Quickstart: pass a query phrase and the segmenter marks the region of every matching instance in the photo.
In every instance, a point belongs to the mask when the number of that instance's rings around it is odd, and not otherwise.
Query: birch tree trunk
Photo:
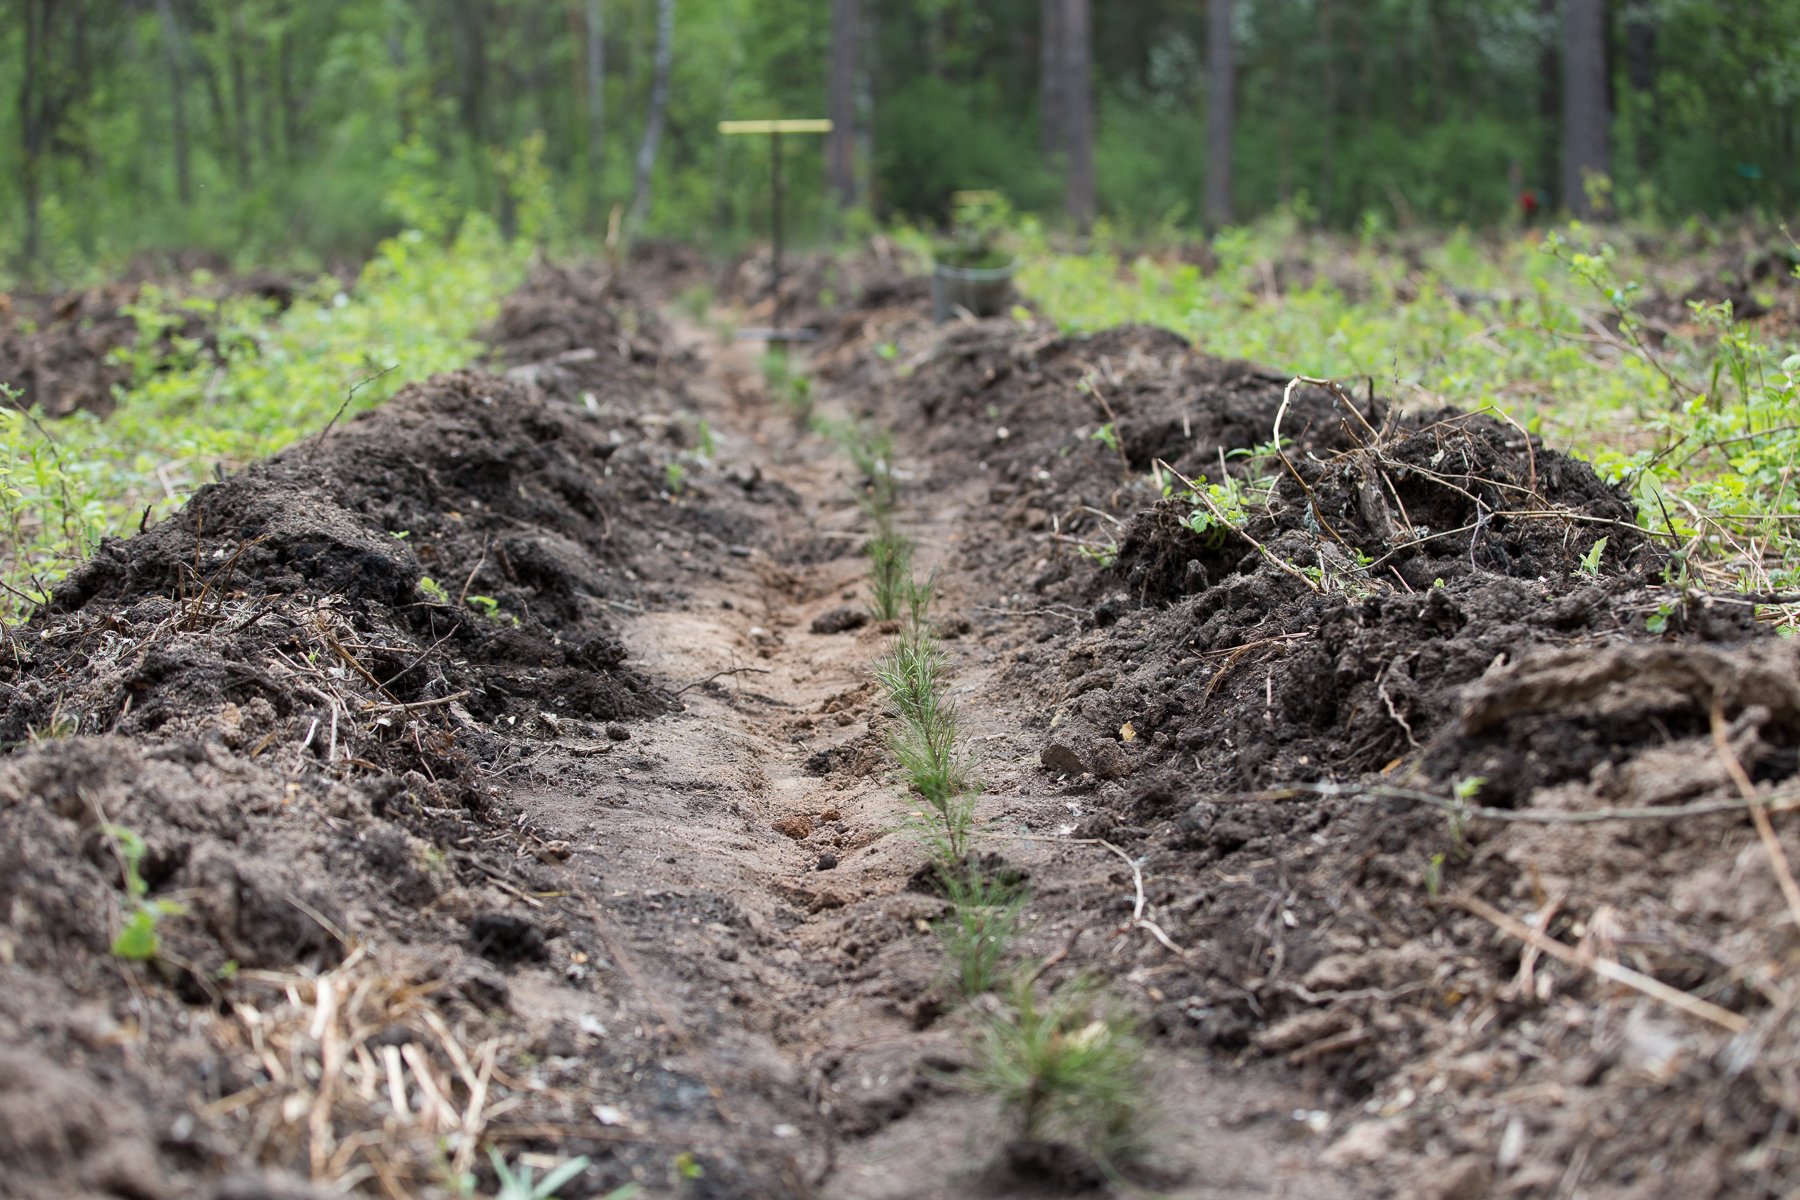
[[[586,140],[588,161],[587,170],[597,190],[604,161],[605,97],[604,14],[601,0],[585,0],[585,80],[587,125]]]
[[[23,69],[19,95],[21,117],[22,183],[25,205],[25,224],[22,257],[27,271],[35,268],[40,249],[41,167],[44,138],[42,126],[42,95],[44,87],[40,62],[43,41],[46,35],[47,11],[44,0],[24,0]]]
[[[643,137],[636,157],[632,203],[629,210],[631,223],[634,227],[640,227],[648,214],[651,201],[652,176],[664,122],[672,63],[675,0],[657,0],[657,38],[649,110]]]

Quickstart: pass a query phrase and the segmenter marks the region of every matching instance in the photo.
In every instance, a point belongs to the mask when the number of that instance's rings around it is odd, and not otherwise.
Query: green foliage
[[[959,993],[970,998],[992,990],[1003,979],[1002,966],[1011,946],[1027,896],[1021,886],[997,878],[970,863],[948,868],[940,864],[940,876],[951,911],[933,926],[948,955]]]
[[[1608,542],[1608,537],[1599,537],[1580,561],[1579,568],[1582,573],[1592,578],[1597,578],[1599,574],[1601,561]]]
[[[869,541],[867,551],[870,560],[871,612],[879,620],[896,620],[906,611],[912,582],[911,558],[912,544],[908,537],[885,523]]]
[[[534,245],[599,234],[634,195],[636,154],[646,123],[657,4],[604,5],[603,80],[589,79],[584,6],[522,3],[431,6],[372,0],[321,0],[305,5],[187,0],[101,12],[58,5],[42,22],[0,22],[0,60],[14,65],[20,94],[0,112],[0,260],[17,261],[33,211],[40,249],[29,272],[65,279],[148,252],[209,248],[238,258],[312,265],[355,255],[402,226],[442,241],[472,209]],[[1561,49],[1561,22],[1537,0],[1395,0],[1325,9],[1309,4],[1239,5],[1233,201],[1241,214],[1296,213],[1304,223],[1344,228],[1509,220],[1520,189],[1556,190],[1560,118],[1543,110],[1544,62]],[[901,215],[940,221],[958,189],[1000,189],[1029,214],[1061,212],[1064,164],[1040,110],[1041,5],[1030,0],[933,0],[874,13],[858,86],[873,155],[861,204],[841,214],[823,186],[823,157],[810,139],[786,153],[788,236],[804,243]],[[1800,93],[1800,6],[1763,0],[1649,0],[1613,8],[1612,203],[1637,218],[1793,210],[1800,184],[1789,116]],[[831,26],[817,0],[683,0],[676,12],[665,141],[649,178],[652,202],[640,233],[735,247],[766,229],[771,184],[765,143],[716,135],[717,119],[817,112],[827,85]],[[1114,234],[1161,240],[1194,225],[1205,180],[1206,6],[1187,0],[1140,0],[1097,10],[1093,40],[1096,173],[1101,207]],[[1651,61],[1631,57],[1645,31],[1659,50]]]
[[[925,599],[915,598],[911,623],[895,639],[888,654],[875,666],[875,677],[885,692],[898,726],[888,735],[888,745],[912,792],[925,803],[935,818],[928,830],[941,863],[957,868],[967,855],[973,832],[975,790],[971,761],[959,744],[960,732],[957,706],[948,693],[946,656],[924,619]]]
[[[0,618],[35,603],[106,534],[123,534],[168,511],[217,472],[236,470],[324,428],[342,406],[346,416],[375,407],[405,383],[470,362],[481,350],[474,336],[524,274],[525,248],[502,239],[491,222],[476,216],[447,247],[415,230],[384,241],[348,292],[328,279],[275,319],[260,300],[231,300],[214,306],[216,352],[184,338],[167,339],[194,306],[148,289],[133,310],[141,338],[127,356],[134,378],[105,420],[82,413],[49,426],[34,415],[0,407],[0,585]]]
[[[510,1166],[496,1149],[488,1146],[487,1153],[495,1174],[498,1188],[492,1200],[552,1200],[563,1186],[575,1180],[591,1163],[585,1155],[565,1161],[553,1169],[541,1180],[536,1180],[534,1170],[528,1165]],[[458,1196],[469,1198],[476,1197],[478,1182],[472,1172],[451,1176],[448,1181]],[[633,1182],[611,1191],[601,1200],[633,1200],[642,1190]]]
[[[1131,1151],[1136,1144],[1144,1079],[1143,1048],[1127,1022],[1106,1010],[1092,981],[1077,977],[1040,998],[1029,978],[1017,980],[1005,1006],[989,1020],[972,1080],[973,1087],[997,1098],[1014,1123],[1015,1134],[1022,1140],[1059,1139],[1076,1146],[1106,1165]]]
[[[125,916],[121,930],[112,943],[111,951],[115,957],[131,961],[147,961],[156,957],[160,948],[158,926],[163,917],[185,913],[185,907],[172,901],[147,899],[148,885],[141,873],[141,864],[148,850],[143,838],[133,830],[113,824],[102,825],[102,832],[111,839],[120,861],[126,887]]]
[[[1628,488],[1638,503],[1641,524],[1700,561],[1723,565],[1722,585],[1781,592],[1800,585],[1800,436],[1791,415],[1800,407],[1800,345],[1751,329],[1724,305],[1695,305],[1688,328],[1650,327],[1644,307],[1653,293],[1678,294],[1692,285],[1686,261],[1627,252],[1578,223],[1536,239],[1456,235],[1423,243],[1374,231],[1356,243],[1304,232],[1292,217],[1280,217],[1213,237],[1214,270],[1142,256],[1126,261],[1102,248],[1083,255],[1056,254],[1040,239],[1024,260],[1019,285],[1045,313],[1072,331],[1138,321],[1177,329],[1213,355],[1282,364],[1291,373],[1336,378],[1374,377],[1383,391],[1403,402],[1501,411],[1531,432],[1588,456],[1603,476]],[[1219,539],[1265,501],[1268,477],[1253,460],[1248,482],[1225,477],[1195,493],[1191,529]],[[1300,264],[1313,278],[1276,294],[1267,287],[1276,263]],[[1611,323],[1596,334],[1598,301]],[[1355,283],[1355,297],[1334,280]]]

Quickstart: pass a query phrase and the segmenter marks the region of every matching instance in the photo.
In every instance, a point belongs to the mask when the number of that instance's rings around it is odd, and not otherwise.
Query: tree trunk
[[[1640,174],[1647,177],[1653,164],[1652,147],[1661,145],[1661,112],[1656,94],[1657,42],[1656,14],[1650,0],[1633,0],[1626,9],[1624,30],[1625,74],[1633,94],[1636,165]]]
[[[293,78],[293,38],[284,19],[276,44],[276,79],[277,101],[280,117],[282,151],[284,164],[291,165],[297,160],[299,147],[299,101]],[[288,11],[284,5],[281,12],[285,19]]]
[[[1234,101],[1233,0],[1207,0],[1208,24],[1207,59],[1208,63],[1207,152],[1204,204],[1204,215],[1208,224],[1215,227],[1227,224],[1232,220],[1232,147],[1234,131]]]
[[[1335,12],[1333,0],[1319,0],[1318,15],[1322,52],[1320,87],[1320,137],[1319,186],[1316,207],[1319,222],[1328,227],[1333,208],[1338,107],[1337,55],[1334,24]]]
[[[657,0],[657,38],[649,109],[643,137],[636,158],[630,218],[633,227],[640,227],[648,214],[651,201],[652,178],[665,116],[672,63],[675,0]]]
[[[1580,218],[1596,216],[1596,206],[1586,187],[1590,178],[1609,174],[1609,127],[1605,23],[1605,0],[1565,0],[1563,51],[1563,143],[1562,184],[1565,205]]]
[[[856,203],[855,147],[857,70],[861,9],[860,0],[832,0],[830,64],[828,86],[828,115],[833,123],[826,150],[828,188],[833,192],[840,207],[848,209]]]
[[[171,0],[157,0],[157,8],[163,35],[165,58],[169,74],[171,94],[172,137],[177,196],[180,203],[186,205],[192,203],[192,189],[189,134],[187,118],[185,55],[179,27]]]
[[[595,195],[599,193],[601,172],[604,160],[605,96],[604,14],[601,0],[585,0],[585,67],[587,172]]]
[[[1063,76],[1064,49],[1062,0],[1041,0],[1039,96],[1040,116],[1040,151],[1048,161],[1066,149],[1065,90]]]
[[[481,27],[478,0],[456,0],[451,23],[458,82],[458,100],[460,120],[465,135],[473,146],[486,147],[490,140],[487,135],[487,40]]]
[[[19,95],[23,165],[21,180],[25,205],[25,225],[22,252],[23,264],[28,272],[34,269],[40,253],[41,163],[44,146],[42,99],[44,87],[40,61],[47,20],[47,0],[24,0],[23,69]]]
[[[1063,0],[1063,74],[1064,122],[1067,142],[1066,205],[1069,216],[1078,229],[1087,231],[1096,213],[1096,186],[1093,153],[1094,127],[1091,58],[1091,13],[1089,0]]]
[[[228,44],[229,70],[234,111],[233,146],[237,179],[240,187],[248,188],[251,176],[250,129],[251,118],[245,55],[246,37],[242,5],[232,7]]]

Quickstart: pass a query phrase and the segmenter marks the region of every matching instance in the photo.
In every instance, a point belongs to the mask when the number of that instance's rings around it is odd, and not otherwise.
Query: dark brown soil
[[[510,804],[495,780],[555,742],[595,756],[630,739],[624,723],[670,709],[673,686],[627,664],[617,616],[672,603],[763,527],[760,508],[784,504],[776,490],[695,481],[672,504],[666,467],[690,433],[675,369],[623,331],[656,324],[631,300],[562,272],[542,274],[506,307],[496,348],[513,378],[463,371],[408,388],[382,409],[198,493],[178,516],[131,540],[109,540],[9,642],[0,680],[0,735],[13,750],[0,769],[1,1032],[16,1047],[0,1071],[0,1107],[66,1092],[51,1121],[12,1123],[0,1146],[0,1194],[174,1196],[207,1191],[204,1180],[263,1163],[304,1171],[319,1137],[245,1125],[261,1092],[320,1085],[258,1068],[237,1040],[294,1036],[280,1012],[238,1023],[282,995],[368,1053],[407,1045],[445,1090],[464,1084],[455,1055],[489,1037],[565,1039],[535,1053],[608,1075],[608,1102],[670,1112],[659,1134],[704,1148],[719,1195],[788,1194],[796,1170],[781,1154],[740,1162],[718,1132],[682,1134],[706,1085],[656,1064],[651,1041],[544,1030],[510,1016],[510,973],[554,956],[580,993],[608,954],[597,911],[546,912],[530,891],[587,896],[558,866],[570,851]],[[128,903],[113,827],[141,836],[149,899],[179,907],[159,922],[160,953],[146,974],[107,953]],[[319,1017],[321,972],[356,986],[356,1009]],[[591,1183],[631,1177],[634,1150],[573,1142],[610,1162]],[[396,1184],[412,1175],[402,1137],[392,1148]],[[560,1120],[555,1102],[534,1105],[529,1123]],[[620,1020],[597,995],[592,1027]],[[235,1096],[222,1113],[193,1106]]]
[[[139,349],[140,325],[127,309],[143,298],[143,281],[118,283],[44,296],[0,293],[0,381],[21,393],[15,403],[59,418],[82,410],[103,416],[113,411],[117,390],[132,383],[132,365],[125,355]],[[299,288],[292,279],[272,272],[210,279],[201,285],[186,279],[169,287],[171,297],[197,296],[209,300],[246,295],[261,298],[277,313],[293,302]],[[188,309],[174,326],[160,333],[155,346],[143,348],[146,360],[177,361],[189,354],[218,349],[214,329],[203,314]]]
[[[491,370],[454,372],[201,493],[149,534],[105,544],[6,645],[0,691],[0,1196],[446,1196],[451,1165],[494,1187],[481,1145],[543,1166],[590,1157],[563,1197],[600,1196],[631,1180],[654,1196],[904,1198],[1104,1194],[1111,1177],[1062,1144],[1025,1141],[960,1084],[985,1007],[948,987],[931,924],[945,913],[883,764],[884,719],[867,671],[891,631],[862,612],[858,479],[759,388],[754,358],[641,299],[633,272],[687,287],[704,269],[662,249],[633,267],[540,269],[495,321]],[[1364,384],[1342,391],[1202,355],[1170,332],[1131,327],[1075,338],[1020,320],[928,326],[920,290],[881,249],[837,267],[799,265],[791,312],[820,328],[818,404],[894,430],[905,517],[939,586],[938,616],[983,781],[984,859],[1030,889],[1019,945],[1052,981],[1090,972],[1143,1021],[1157,1121],[1137,1177],[1170,1196],[1767,1196],[1792,1193],[1800,1102],[1792,996],[1800,942],[1739,788],[1761,789],[1790,860],[1800,727],[1800,658],[1739,599],[1671,590],[1658,544],[1589,468],[1482,414],[1397,412]],[[151,963],[110,953],[132,908],[122,829],[142,838],[145,899],[165,904]],[[1249,502],[1242,522],[1197,521],[1189,487]],[[1691,998],[1619,985],[1619,966]],[[760,320],[749,267],[738,321]]]
[[[1161,1036],[1241,1058],[1283,1060],[1343,1109],[1326,1162],[1377,1167],[1404,1195],[1780,1195],[1794,1166],[1795,1071],[1787,994],[1797,943],[1770,866],[1743,811],[1704,815],[1678,806],[1735,800],[1729,758],[1766,790],[1792,789],[1795,661],[1738,600],[1679,595],[1662,586],[1663,560],[1626,503],[1586,467],[1485,416],[1390,413],[1378,399],[1298,385],[1282,420],[1288,468],[1267,453],[1288,380],[1200,355],[1169,333],[1124,329],[1073,339],[993,321],[939,332],[902,328],[897,370],[866,345],[840,354],[834,369],[909,437],[937,513],[956,515],[951,570],[984,647],[1008,647],[994,697],[1024,695],[1018,719],[1037,734],[1044,782],[1067,798],[1074,835],[1106,838],[1140,859],[1151,910],[1185,958],[1144,937],[1108,954],[1104,971],[1132,978]],[[1738,1038],[1531,952],[1458,903],[1479,897],[1570,942],[1727,1008],[1751,1030]],[[1236,531],[1191,528],[1192,499],[1159,499],[1149,474],[1158,461],[1199,482],[1274,474],[1273,501]],[[1073,922],[1103,895],[1038,896]],[[1453,813],[1457,785],[1492,817]],[[1634,810],[1633,818],[1578,824],[1599,808]],[[1599,536],[1608,540],[1594,571],[1581,563]],[[1714,705],[1731,751],[1713,743]]]

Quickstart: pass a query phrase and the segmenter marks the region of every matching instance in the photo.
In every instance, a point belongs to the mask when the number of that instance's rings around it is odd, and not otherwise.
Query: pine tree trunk
[[[177,196],[180,203],[186,205],[192,202],[192,190],[189,133],[187,117],[185,56],[180,30],[171,0],[157,0],[157,9],[161,25],[172,94],[172,137]]]
[[[1207,154],[1204,203],[1204,215],[1208,224],[1215,227],[1227,224],[1232,220],[1232,149],[1234,129],[1234,59],[1232,39],[1233,17],[1232,0],[1208,0]]]
[[[830,66],[828,85],[828,115],[834,124],[827,146],[827,183],[842,208],[851,208],[857,201],[855,158],[857,67],[861,17],[859,0],[832,0]]]
[[[1329,226],[1335,187],[1335,163],[1338,117],[1337,51],[1335,33],[1335,10],[1333,0],[1319,0],[1318,17],[1323,54],[1320,81],[1320,153],[1318,195],[1316,199],[1316,209],[1320,223]]]
[[[1040,0],[1040,151],[1048,162],[1066,149],[1065,91],[1063,73],[1064,46],[1062,8],[1063,0]]]
[[[648,214],[651,201],[652,178],[665,116],[673,53],[673,35],[675,0],[658,0],[657,15],[657,38],[649,109],[644,134],[635,163],[633,197],[630,209],[631,225],[640,228]]]
[[[1641,176],[1648,176],[1655,160],[1651,149],[1661,143],[1661,113],[1656,93],[1657,55],[1657,31],[1655,10],[1649,0],[1633,0],[1626,9],[1624,30],[1625,74],[1632,92],[1636,119],[1634,125],[1635,164]]]
[[[22,183],[25,206],[25,225],[22,252],[23,264],[28,272],[35,268],[40,253],[41,177],[44,132],[42,128],[42,94],[44,86],[40,61],[47,20],[47,0],[24,0],[23,70],[19,96],[21,117]]]
[[[585,66],[587,171],[596,195],[601,187],[600,174],[604,165],[605,97],[604,14],[601,0],[585,0]]]
[[[1564,202],[1573,213],[1585,219],[1597,213],[1587,187],[1589,179],[1609,174],[1609,119],[1607,97],[1607,55],[1605,29],[1605,0],[1565,0],[1563,51],[1563,144],[1562,185]]]
[[[1063,101],[1067,154],[1065,195],[1068,215],[1077,228],[1084,231],[1090,227],[1096,212],[1096,186],[1093,152],[1094,127],[1091,58],[1091,13],[1089,0],[1063,0]]]
[[[251,177],[251,116],[248,92],[244,20],[241,6],[233,6],[232,11],[228,47],[230,81],[234,113],[233,130],[233,146],[236,175],[240,187],[248,188]]]

